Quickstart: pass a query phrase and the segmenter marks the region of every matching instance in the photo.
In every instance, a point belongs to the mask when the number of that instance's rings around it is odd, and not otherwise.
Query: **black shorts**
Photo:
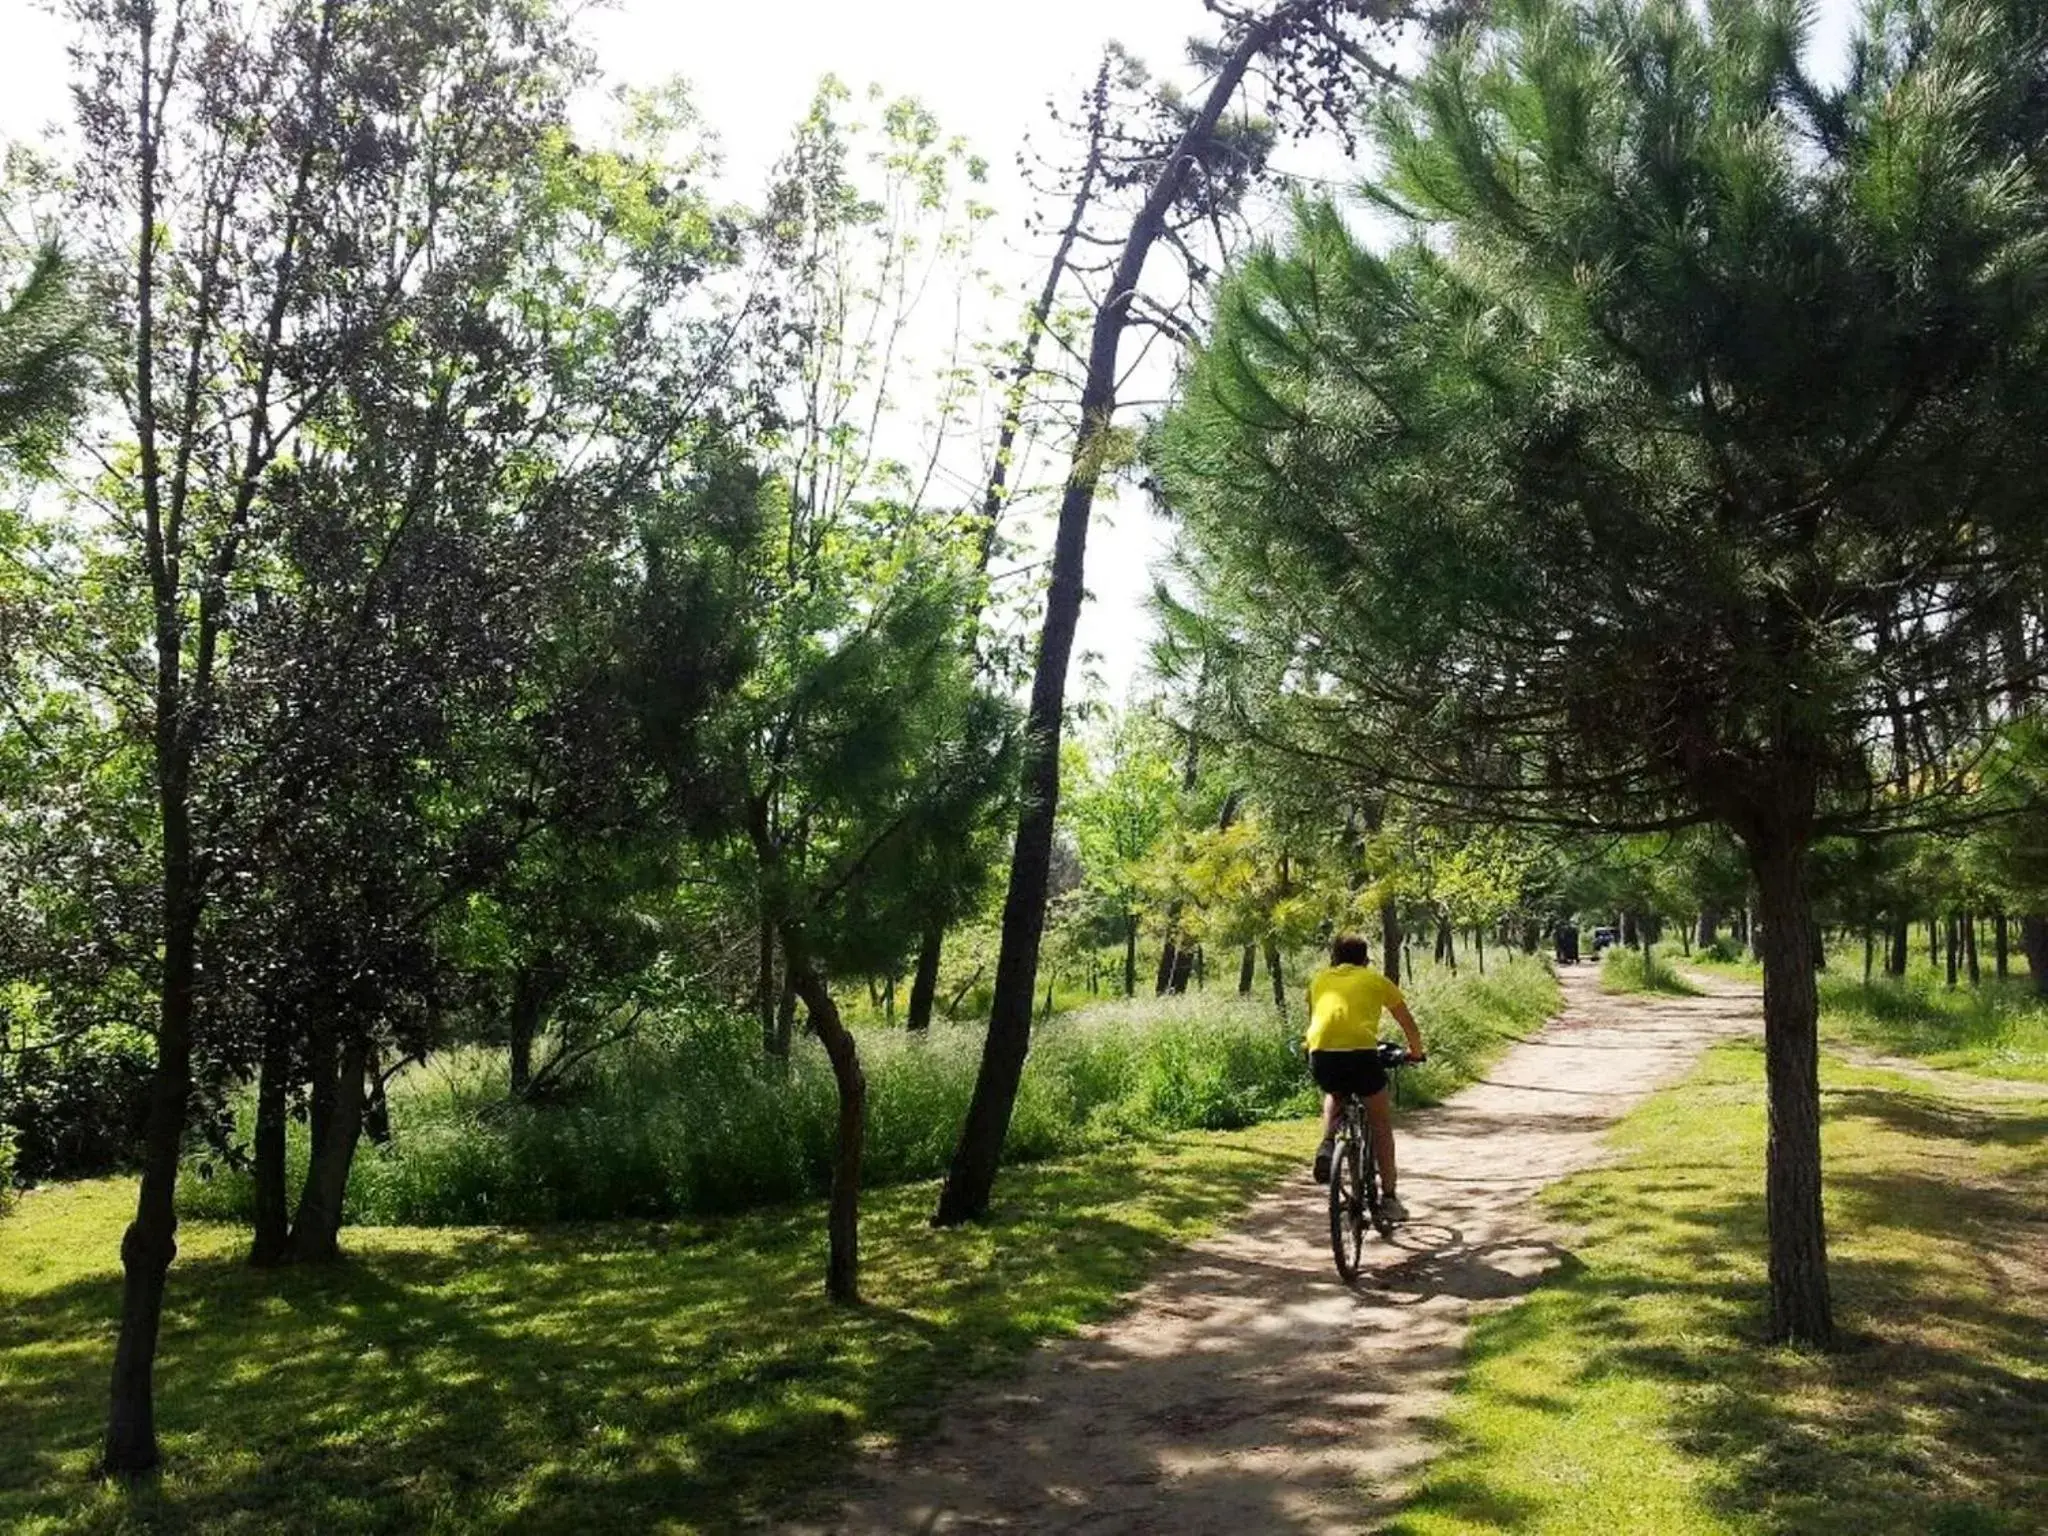
[[[1388,1075],[1375,1050],[1310,1051],[1309,1062],[1314,1081],[1326,1092],[1339,1095],[1353,1094],[1368,1097],[1387,1089]]]

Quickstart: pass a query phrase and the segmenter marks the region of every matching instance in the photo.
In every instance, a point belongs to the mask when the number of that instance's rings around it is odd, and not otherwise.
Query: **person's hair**
[[[1370,959],[1370,952],[1367,940],[1361,935],[1346,933],[1337,935],[1332,941],[1330,953],[1332,965],[1367,965]]]

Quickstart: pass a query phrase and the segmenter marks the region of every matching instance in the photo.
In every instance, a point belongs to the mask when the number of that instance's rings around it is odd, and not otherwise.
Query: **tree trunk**
[[[1768,1120],[1766,1199],[1772,1340],[1826,1348],[1833,1340],[1822,1201],[1816,986],[1813,971],[1811,909],[1805,882],[1805,849],[1795,844],[1751,844],[1749,853],[1756,878],[1763,958]]]
[[[1198,946],[1183,943],[1176,954],[1172,973],[1169,979],[1168,990],[1173,995],[1185,995],[1198,955]]]
[[[768,1043],[769,1055],[786,1063],[791,1051],[798,994],[785,969],[776,1004],[774,1019]]]
[[[1994,975],[2000,981],[2007,980],[2009,973],[2009,956],[2010,938],[2007,914],[2002,910],[1994,915]]]
[[[776,1010],[778,1002],[775,969],[775,932],[772,920],[764,913],[760,919],[757,937],[757,966],[755,990],[755,1008],[761,1024],[764,1050],[776,1055]]]
[[[1626,911],[1622,914],[1620,926],[1623,946],[1633,949],[1640,948],[1642,942],[1637,917],[1633,911]]]
[[[1701,908],[1698,914],[1695,937],[1696,944],[1702,949],[1710,948],[1718,942],[1718,933],[1720,918],[1719,910],[1710,904]]]
[[[885,1023],[893,1026],[895,1016],[896,978],[892,974],[884,981],[882,1003]]]
[[[1280,951],[1277,940],[1268,937],[1265,943],[1265,954],[1273,998],[1277,1011],[1284,1017],[1287,1011],[1286,997]]]
[[[933,1221],[949,1226],[984,1215],[988,1206],[1030,1039],[1030,1011],[1044,928],[1052,846],[1059,804],[1059,754],[1067,674],[1084,596],[1084,560],[1093,500],[1116,407],[1120,346],[1151,248],[1160,239],[1179,191],[1250,66],[1274,38],[1279,17],[1248,25],[1161,168],[1132,224],[1094,318],[1071,458],[1055,529],[1045,611],[1027,714],[1021,802],[1005,903],[990,1022],[975,1088]]]
[[[511,1004],[510,1029],[510,1087],[514,1096],[524,1096],[531,1086],[533,1048],[546,1004],[546,989],[539,966],[522,965],[516,973]],[[766,980],[772,987],[772,973]]]
[[[1973,911],[1965,911],[1962,915],[1963,953],[1966,974],[1970,985],[1973,989],[1981,986],[1981,977],[1976,928],[1978,915]]]
[[[1909,919],[1901,917],[1896,919],[1892,927],[1886,965],[1886,975],[1903,978],[1909,966],[1911,933]]]
[[[252,1142],[252,1165],[255,1207],[250,1262],[260,1268],[284,1263],[289,1243],[289,1208],[286,1164],[289,1052],[281,1026],[273,1026],[266,1035],[258,1072],[256,1117]]]
[[[329,1093],[329,1111],[313,1142],[307,1175],[292,1226],[289,1253],[294,1262],[328,1262],[339,1258],[339,1232],[342,1221],[347,1181],[360,1135],[366,1098],[366,1076],[370,1047],[367,1038],[353,1033],[342,1043]]]
[[[1928,922],[1930,967],[1939,967],[1941,963],[1939,916],[1930,915]]]
[[[1483,976],[1485,972],[1485,947],[1483,925],[1474,928],[1474,942],[1476,963],[1479,974]]]
[[[1863,982],[1866,988],[1871,984],[1875,959],[1876,937],[1874,924],[1866,923],[1864,930],[1864,949]]]
[[[934,922],[926,927],[920,947],[910,995],[906,1024],[909,1031],[922,1034],[928,1030],[935,996],[945,931],[943,923]]]
[[[1238,984],[1238,995],[1249,996],[1253,988],[1256,966],[1256,945],[1246,943],[1242,952]]]
[[[810,1027],[823,1044],[832,1067],[838,1099],[837,1135],[828,1214],[827,1293],[833,1300],[850,1304],[858,1300],[859,1245],[858,1240],[859,1202],[866,1110],[866,1085],[854,1038],[845,1026],[830,992],[803,952],[801,942],[787,942],[784,947],[793,986],[804,1002]]]
[[[1178,907],[1169,907],[1164,926],[1165,937],[1155,976],[1155,996],[1164,996],[1171,987],[1176,974],[1179,954],[1176,935]]]
[[[1138,931],[1138,915],[1134,911],[1125,913],[1124,995],[1127,999],[1135,996],[1136,955]]]
[[[2027,958],[2034,989],[2038,995],[2048,996],[2048,914],[2025,914],[2021,919],[2021,946]]]
[[[1401,977],[1403,936],[1396,905],[1391,895],[1382,899],[1380,907],[1381,949],[1383,972],[1390,982],[1398,987]]]
[[[1947,988],[1954,990],[1958,979],[1959,927],[1956,915],[1951,912],[1946,921],[1945,970]]]

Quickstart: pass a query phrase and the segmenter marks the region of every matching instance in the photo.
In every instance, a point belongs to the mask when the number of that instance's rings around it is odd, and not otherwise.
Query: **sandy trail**
[[[1284,1533],[1368,1531],[1428,1455],[1427,1422],[1442,1406],[1475,1312],[1527,1291],[1562,1255],[1530,1197],[1548,1183],[1602,1159],[1601,1133],[1640,1097],[1683,1072],[1712,1040],[1761,1027],[1755,990],[1715,980],[1701,999],[1610,997],[1598,992],[1596,967],[1563,968],[1566,1010],[1443,1107],[1400,1116],[1401,1188],[1413,1217],[1390,1244],[1368,1238],[1367,1274],[1355,1291],[1337,1281],[1328,1250],[1325,1194],[1303,1173],[1261,1197],[1236,1225],[1172,1258],[1115,1320],[1037,1352],[1011,1384],[979,1387],[946,1407],[941,1431],[862,1468],[836,1521],[796,1529],[850,1536],[899,1532]]]

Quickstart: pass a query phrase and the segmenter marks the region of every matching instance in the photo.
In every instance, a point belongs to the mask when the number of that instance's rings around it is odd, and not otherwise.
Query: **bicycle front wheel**
[[[1339,1141],[1329,1188],[1330,1229],[1334,1261],[1340,1277],[1348,1283],[1355,1279],[1359,1271],[1367,1222],[1366,1190],[1367,1162],[1364,1149],[1358,1140],[1347,1137]]]

